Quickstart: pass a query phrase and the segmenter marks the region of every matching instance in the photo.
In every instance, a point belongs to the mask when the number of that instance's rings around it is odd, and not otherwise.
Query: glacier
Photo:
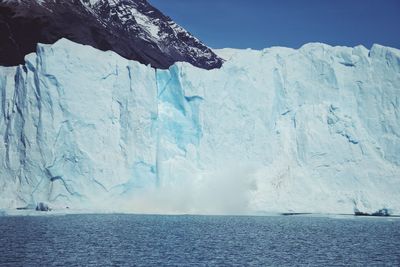
[[[226,61],[221,69],[203,70],[186,63],[176,63],[167,70],[159,70],[123,58],[113,52],[104,52],[62,38],[53,45],[38,44],[36,52],[26,56],[24,65],[0,68],[1,115],[0,123],[0,209],[10,209],[45,202],[56,208],[159,213],[225,214],[279,212],[353,213],[354,209],[370,212],[385,208],[396,214],[400,214],[400,50],[375,44],[370,50],[364,47],[334,47],[318,43],[307,44],[299,49],[273,47],[258,51],[252,50],[220,49],[215,52]]]

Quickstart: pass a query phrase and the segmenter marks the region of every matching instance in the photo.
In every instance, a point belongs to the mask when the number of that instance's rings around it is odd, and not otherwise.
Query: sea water
[[[237,265],[274,266],[313,265],[327,266],[400,265],[400,220],[388,218],[326,217],[304,216],[275,216],[257,217],[235,216],[165,216],[108,214],[110,215],[76,215],[54,216],[0,217],[0,266],[123,266],[216,266]]]

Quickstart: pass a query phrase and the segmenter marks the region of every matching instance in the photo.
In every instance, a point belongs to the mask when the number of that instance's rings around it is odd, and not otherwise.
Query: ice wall
[[[1,182],[6,188],[1,191],[2,205],[18,206],[37,201],[44,201],[75,206],[91,207],[104,205],[103,199],[109,195],[129,193],[136,187],[141,187],[145,184],[155,184],[156,178],[155,169],[156,163],[155,122],[157,115],[157,88],[153,69],[121,58],[110,52],[103,53],[90,47],[81,46],[66,40],[62,40],[51,46],[39,45],[37,53],[27,56],[25,66],[9,69],[3,68],[1,72],[2,110],[1,131],[5,140],[1,143]]]
[[[322,44],[307,44],[298,50],[275,47],[260,51],[228,49],[217,51],[226,61],[222,69],[209,71],[198,69],[186,63],[177,63],[168,70],[159,71],[122,58],[111,52],[103,52],[62,39],[54,45],[39,45],[37,53],[27,56],[25,66],[0,69],[1,111],[0,132],[4,139],[0,143],[0,207],[16,207],[39,201],[49,202],[56,206],[68,206],[91,209],[100,208],[185,213],[292,212],[352,212],[355,207],[368,212],[387,207],[396,213],[400,213],[400,50],[374,45],[370,51],[361,46],[353,48],[333,47]]]

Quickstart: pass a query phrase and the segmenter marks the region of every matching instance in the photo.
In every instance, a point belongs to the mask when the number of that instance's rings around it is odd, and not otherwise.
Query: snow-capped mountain
[[[80,209],[107,209],[118,211],[190,213],[301,212],[352,213],[354,208],[369,213],[385,208],[400,215],[400,50],[376,45],[369,50],[364,47],[333,47],[322,44],[308,44],[297,50],[278,47],[261,50],[217,50],[226,61],[222,68],[210,71],[200,69],[186,63],[177,63],[168,70],[156,70],[133,61],[129,61],[112,52],[104,52],[62,39],[52,45],[39,45],[37,51],[27,56],[25,64],[17,67],[0,67],[0,208],[14,208],[45,201],[53,207]]]
[[[167,68],[174,63],[180,61],[188,62],[198,67],[206,69],[220,68],[223,61],[210,49],[173,21],[151,5],[145,0],[1,0],[0,5],[0,65],[10,66],[23,63],[25,55],[35,51],[37,43],[44,43],[51,44],[62,38],[67,38],[75,42],[92,46],[103,51],[111,50],[128,59],[136,60],[144,64],[149,64],[157,68]]]

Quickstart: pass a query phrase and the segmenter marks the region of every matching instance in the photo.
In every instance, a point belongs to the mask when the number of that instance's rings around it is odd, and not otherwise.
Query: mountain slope
[[[167,68],[174,63],[180,61],[188,62],[198,67],[206,69],[220,68],[223,61],[198,40],[151,5],[145,0],[99,0],[95,1],[83,0],[30,0],[8,1],[2,0],[0,4],[0,65],[11,66],[23,63],[25,55],[35,51],[37,43],[51,44],[62,38],[67,38],[75,42],[92,46],[103,51],[111,50],[128,59],[136,60],[144,64],[150,64],[156,68]]]

